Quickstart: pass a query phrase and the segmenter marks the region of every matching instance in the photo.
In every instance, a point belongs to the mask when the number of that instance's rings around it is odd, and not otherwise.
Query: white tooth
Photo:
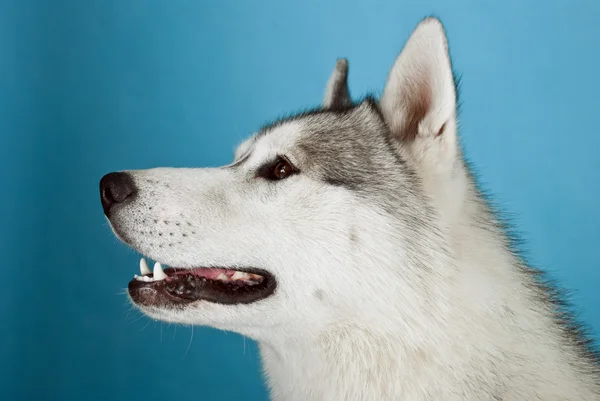
[[[261,275],[253,274],[249,274],[250,278],[255,279],[253,280],[258,280],[262,279],[262,276]]]
[[[147,263],[144,258],[141,258],[140,261],[140,272],[142,276],[147,275],[152,273],[147,264]]]
[[[247,279],[249,278],[249,274],[244,272],[236,271],[231,277],[231,279],[235,280],[242,279]]]
[[[224,273],[220,273],[216,278],[216,279],[226,281],[230,279],[224,274]]]
[[[158,281],[163,280],[168,277],[167,276],[164,272],[160,263],[158,262],[156,262],[154,266],[153,275],[154,281]]]

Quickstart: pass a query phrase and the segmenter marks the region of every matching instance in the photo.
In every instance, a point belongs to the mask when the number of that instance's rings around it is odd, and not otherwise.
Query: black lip
[[[168,277],[164,280],[153,282],[146,282],[134,279],[128,283],[128,293],[135,304],[148,307],[172,307],[183,306],[201,300],[226,305],[247,304],[259,301],[268,297],[273,294],[276,288],[276,281],[272,274],[262,269],[250,268],[235,268],[227,268],[228,269],[261,275],[264,279],[259,283],[251,285],[240,282],[226,282],[198,277],[191,274],[187,275],[174,275],[175,272],[180,272],[187,269],[168,268],[164,270]]]

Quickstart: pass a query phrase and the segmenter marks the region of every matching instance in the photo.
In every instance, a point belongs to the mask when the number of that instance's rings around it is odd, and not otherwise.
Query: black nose
[[[137,191],[133,179],[129,174],[120,172],[114,172],[105,175],[100,181],[100,189],[101,201],[105,215],[110,218],[110,210],[114,205],[122,203],[129,199],[133,198]]]

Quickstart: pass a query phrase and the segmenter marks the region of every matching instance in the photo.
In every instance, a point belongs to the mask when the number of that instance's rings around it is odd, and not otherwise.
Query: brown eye
[[[278,157],[275,161],[264,165],[257,171],[257,176],[271,181],[275,181],[284,179],[299,172],[289,161],[282,157]]]
[[[286,160],[280,159],[275,165],[273,171],[273,176],[277,179],[283,179],[287,177],[293,173],[293,169],[292,167]]]

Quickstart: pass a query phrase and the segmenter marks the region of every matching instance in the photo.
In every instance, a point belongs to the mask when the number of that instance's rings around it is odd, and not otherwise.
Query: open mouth
[[[202,267],[189,269],[175,268],[163,269],[160,263],[156,262],[153,271],[150,270],[144,258],[140,259],[140,275],[135,275],[128,285],[129,294],[135,303],[142,306],[169,306],[182,305],[201,300],[223,304],[248,304],[268,297],[274,292],[276,285],[274,277],[266,271],[259,269],[248,269],[212,268]]]

